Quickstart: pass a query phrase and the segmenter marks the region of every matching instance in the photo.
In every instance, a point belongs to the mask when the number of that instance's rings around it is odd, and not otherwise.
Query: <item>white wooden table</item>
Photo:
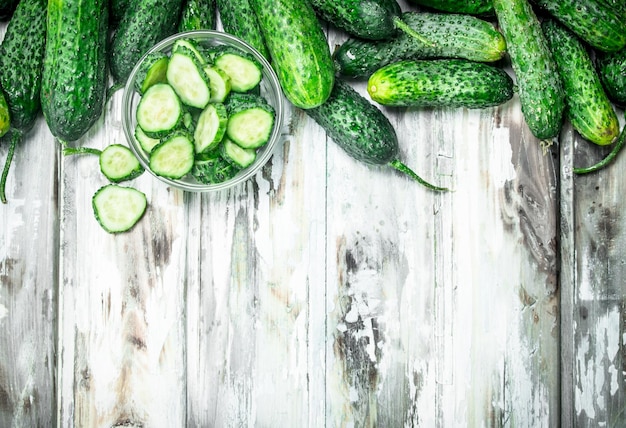
[[[132,232],[113,236],[103,231],[94,219],[90,197],[105,182],[93,157],[61,157],[60,148],[41,118],[15,156],[7,187],[8,203],[0,206],[0,427],[8,427],[546,427],[626,427],[626,258],[624,157],[599,174],[574,178],[571,167],[593,162],[600,154],[565,125],[558,143],[545,155],[524,124],[517,97],[500,107],[483,110],[384,110],[398,131],[403,160],[428,180],[455,188],[454,193],[436,194],[391,170],[366,167],[344,154],[304,112],[290,107],[283,137],[268,166],[242,187],[221,193],[193,194],[166,187],[146,173],[131,183],[148,195],[149,209]],[[99,148],[123,140],[120,91],[107,106],[104,118],[77,144]],[[343,36],[329,30],[329,44],[341,43]],[[8,147],[0,146],[3,163]],[[354,84],[365,95],[364,84]]]

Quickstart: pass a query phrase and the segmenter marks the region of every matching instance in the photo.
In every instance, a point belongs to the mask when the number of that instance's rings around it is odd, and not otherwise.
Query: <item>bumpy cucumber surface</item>
[[[622,106],[626,105],[626,48],[619,51],[598,55],[597,60],[597,70],[602,83],[610,99]]]
[[[260,26],[257,18],[250,4],[250,0],[216,0],[221,22],[225,32],[229,33],[236,36],[245,41],[253,47],[268,60],[270,58]]]
[[[533,0],[536,4],[549,13],[588,44],[601,51],[609,52],[616,51],[626,46],[626,34],[623,14],[605,4],[605,0]]]
[[[380,104],[388,106],[432,107],[448,107],[485,108],[500,105],[513,97],[513,80],[504,70],[487,64],[458,59],[441,59],[439,60],[408,60],[396,62],[383,67],[370,76],[367,89],[372,99]]]
[[[424,35],[433,44],[424,44],[405,33],[400,33],[394,38],[384,41],[370,41],[354,37],[348,39],[334,52],[333,56],[338,71],[341,75],[349,77],[367,77],[377,69],[393,62],[406,59],[449,58],[459,58],[482,62],[492,62],[500,60],[506,52],[506,43],[501,33],[489,22],[473,16],[464,14],[419,12],[404,12],[403,19],[407,25]]]
[[[251,5],[258,18],[272,62],[285,96],[293,105],[305,109],[319,106],[329,98],[335,79],[335,70],[328,42],[318,19],[308,1],[294,0],[251,0]]]
[[[20,0],[0,0],[0,21],[9,21],[12,16]]]
[[[215,0],[185,0],[182,8],[181,15],[178,25],[178,31],[180,32],[198,30],[215,30],[217,21],[216,4]]]
[[[558,73],[557,67],[544,35],[539,21],[528,0],[494,0],[494,9],[502,32],[507,43],[507,49],[515,75],[522,112],[527,125],[536,138],[543,141],[549,140],[557,136],[561,128],[564,110],[564,95],[563,84]]]
[[[366,164],[379,166],[388,165],[407,175],[423,185],[433,190],[441,191],[447,189],[433,185],[422,179],[399,160],[399,145],[395,129],[383,112],[343,80],[337,80],[327,101],[318,107],[305,110],[306,114],[316,121],[333,141],[350,156],[357,160]]]
[[[619,124],[616,112],[604,90],[594,66],[586,49],[575,35],[568,29],[553,20],[546,20],[541,24],[554,57],[564,85],[566,105],[566,115],[574,128],[587,140],[599,145],[607,145],[613,143],[619,135]]]
[[[416,5],[427,7],[441,11],[477,15],[484,15],[493,14],[493,5],[491,0],[410,0],[410,2]]]
[[[41,96],[43,113],[51,133],[61,141],[74,141],[83,136],[100,117],[103,111],[107,81],[106,66],[107,60],[106,49],[108,30],[108,0],[78,0],[69,2],[60,0],[49,0],[48,5],[47,36]]]
[[[131,0],[119,23],[111,41],[110,52],[110,68],[112,76],[117,84],[125,83],[129,75],[137,62],[155,43],[176,32],[182,8],[182,0]]]

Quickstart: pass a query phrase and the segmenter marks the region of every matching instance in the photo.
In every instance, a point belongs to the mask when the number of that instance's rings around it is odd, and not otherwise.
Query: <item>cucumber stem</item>
[[[436,191],[449,191],[449,188],[440,187],[432,184],[426,181],[419,176],[406,165],[400,161],[396,159],[389,162],[389,165],[395,169],[407,175],[413,179],[426,187],[431,190]]]
[[[64,148],[63,149],[63,154],[66,155],[81,155],[85,154],[98,155],[98,157],[101,153],[101,150],[93,148],[87,147],[75,147],[77,148],[70,147],[66,147]]]
[[[3,203],[7,203],[5,192],[5,188],[6,182],[10,168],[15,149],[18,143],[21,142],[23,136],[22,132],[18,130],[12,129],[11,134],[10,144],[7,156],[3,170],[0,180],[0,201]]]
[[[431,46],[435,46],[435,43],[434,43],[423,36],[413,29],[407,24],[398,16],[394,16],[393,20],[395,27],[401,30],[410,36],[418,40],[423,44]]]
[[[589,173],[597,171],[605,167],[615,159],[625,144],[626,142],[626,125],[622,130],[613,148],[609,154],[604,158],[595,164],[587,167],[573,168],[573,173],[580,175]]]

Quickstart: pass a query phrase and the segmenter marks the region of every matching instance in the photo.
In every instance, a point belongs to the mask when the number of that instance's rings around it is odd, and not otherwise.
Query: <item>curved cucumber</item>
[[[182,8],[181,15],[178,25],[178,31],[180,32],[198,30],[215,30],[217,21],[216,6],[216,0],[185,0]]]
[[[225,31],[236,36],[245,41],[255,48],[263,56],[267,59],[270,58],[258,20],[251,7],[250,0],[217,0],[217,8],[219,12],[222,25]]]
[[[597,68],[599,76],[608,96],[616,103],[622,105],[626,105],[626,47],[620,51],[602,54],[597,56]]]
[[[586,49],[577,36],[554,20],[546,20],[541,24],[556,62],[565,90],[565,100],[567,105],[566,114],[572,125],[586,140],[599,145],[607,145],[613,143],[619,135],[619,124],[617,115],[610,101],[603,88],[593,63]]]
[[[377,69],[393,62],[406,59],[451,58],[459,58],[482,62],[494,62],[500,60],[506,53],[506,43],[503,36],[491,23],[473,16],[464,14],[419,12],[405,12],[402,17],[405,23],[432,41],[432,45],[421,43],[405,33],[400,33],[397,37],[383,41],[370,41],[354,37],[347,40],[335,51],[333,57],[338,71],[341,75],[349,77],[367,77]]]
[[[453,13],[458,13],[476,15],[486,15],[493,14],[493,4],[491,0],[410,0],[410,2],[416,5],[430,8],[441,11]]]
[[[328,42],[315,13],[309,2],[300,0],[251,0],[251,5],[258,18],[271,58],[272,64],[275,70],[286,98],[295,106],[305,109],[319,106],[329,98],[335,79],[335,70]]]
[[[525,121],[533,135],[538,139],[544,141],[550,140],[558,135],[561,128],[565,106],[563,84],[558,73],[557,67],[544,35],[539,21],[528,0],[494,0],[494,9],[502,32],[507,43],[507,50],[516,79],[521,108]]]

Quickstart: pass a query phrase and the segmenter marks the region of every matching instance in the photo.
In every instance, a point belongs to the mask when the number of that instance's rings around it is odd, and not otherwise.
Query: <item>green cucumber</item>
[[[110,69],[114,82],[113,89],[122,87],[136,64],[153,45],[176,32],[182,7],[182,0],[131,0],[123,15],[112,38],[110,46]]]
[[[65,142],[79,140],[102,115],[106,96],[107,74],[107,60],[106,51],[108,32],[108,0],[78,0],[70,2],[59,0],[48,0],[47,34],[41,95],[42,111],[51,132],[58,140]]]
[[[426,45],[403,33],[392,39],[383,41],[371,41],[353,37],[348,39],[336,49],[333,55],[338,72],[343,76],[356,78],[367,77],[377,69],[393,62],[406,59],[451,58],[459,58],[482,62],[494,62],[499,60],[506,54],[506,43],[503,36],[491,23],[473,16],[464,14],[420,12],[404,12],[403,19],[407,25],[419,31],[434,44]]]
[[[0,0],[0,21],[9,21],[12,17],[13,14],[20,0]]]
[[[130,0],[109,0],[109,21],[113,30],[117,26],[119,22],[129,6]]]
[[[202,112],[199,116],[194,131],[194,143],[196,153],[202,153],[210,151],[217,147],[225,135],[229,119],[226,107],[221,103],[210,103]]]
[[[180,179],[191,171],[194,163],[195,150],[194,147],[193,136],[188,132],[179,130],[169,135],[153,148],[150,154],[149,161],[150,170],[157,175],[173,179]]]
[[[216,5],[216,0],[185,0],[182,8],[181,15],[178,25],[178,32],[192,31],[197,30],[215,30],[217,22]]]
[[[626,48],[616,52],[606,53],[601,53],[596,56],[596,63],[599,76],[602,83],[610,99],[617,104],[622,106],[626,105]]]
[[[399,145],[395,129],[383,112],[343,80],[337,79],[330,96],[326,102],[315,108],[305,110],[305,113],[324,129],[328,136],[332,140],[349,155],[355,159],[366,164],[379,166],[388,165],[405,174],[431,190],[443,191],[447,189],[430,184],[416,174],[398,159],[399,151]]]
[[[141,98],[137,106],[136,117],[137,123],[142,129],[145,134],[150,137],[159,139],[164,137],[176,129],[182,124],[184,113],[183,106],[178,96],[172,86],[166,83],[159,83],[150,87]]]
[[[270,56],[265,41],[257,16],[253,11],[249,0],[216,0],[220,18],[224,31],[233,35],[246,42],[254,48],[264,57],[269,60]]]
[[[151,86],[157,83],[164,83],[167,81],[166,74],[169,58],[163,51],[155,51],[148,54],[142,62],[138,69],[135,82],[135,88],[140,95],[144,93]]]
[[[229,95],[232,88],[232,84],[230,76],[225,71],[214,65],[209,65],[204,67],[204,71],[209,78],[210,95],[210,102],[223,103]]]
[[[565,106],[563,84],[558,73],[557,67],[542,30],[540,22],[528,0],[494,0],[494,8],[499,25],[507,43],[507,50],[516,79],[516,83],[523,116],[527,125],[534,136],[541,141],[542,145],[551,144],[551,140],[557,136],[561,128]]]
[[[216,184],[224,182],[234,177],[240,170],[240,168],[222,157],[219,149],[211,152],[197,156],[192,169],[191,174],[198,182],[205,184]]]
[[[407,60],[395,62],[381,68],[372,74],[368,80],[367,90],[372,99],[382,105],[389,106],[468,108],[486,108],[500,105],[511,99],[514,92],[513,79],[502,69],[488,64],[459,59],[441,59],[439,60]]]
[[[395,37],[400,30],[415,38],[422,43],[431,44],[422,34],[409,26],[403,21],[400,7],[396,0],[311,0],[310,2],[314,9],[321,18],[346,32],[352,36],[369,40],[383,40]]]
[[[430,8],[435,10],[453,13],[469,14],[474,15],[489,15],[493,14],[493,4],[491,0],[410,0],[410,2],[416,5]]]
[[[144,169],[139,162],[131,150],[126,146],[119,144],[110,144],[99,154],[99,164],[102,174],[113,183],[118,183],[131,180],[143,174]]]
[[[328,42],[321,25],[309,1],[295,0],[251,0],[251,6],[259,21],[273,65],[285,96],[294,106],[306,109],[321,105],[330,95],[335,79],[335,70]]]
[[[0,201],[6,204],[5,186],[16,147],[23,141],[24,135],[31,130],[41,109],[40,95],[43,75],[43,67],[47,26],[47,0],[21,0],[12,12],[12,16],[7,26],[0,47],[0,85],[4,102],[2,110],[2,133],[10,142],[7,156],[0,180]],[[7,118],[9,127],[7,130]]]
[[[590,56],[586,48],[575,34],[554,20],[549,19],[542,22],[543,30],[557,65],[559,73],[564,84],[566,108],[566,115],[573,127],[582,137],[591,142],[600,145],[612,144],[617,138],[619,134],[619,123],[617,115],[610,100],[605,92]]]
[[[202,66],[191,51],[185,48],[180,48],[173,52],[170,56],[166,73],[167,82],[172,86],[182,102],[188,106],[203,109],[209,102],[211,95],[209,83],[209,79]]]
[[[237,48],[223,45],[215,48],[212,52],[213,65],[224,71],[229,77],[231,90],[238,92],[246,92],[256,87],[260,82],[262,78],[262,65],[257,61],[255,57]]]
[[[255,149],[242,147],[228,138],[227,136],[220,145],[220,153],[223,158],[237,168],[242,169],[246,168],[253,164],[256,159],[257,153]]]
[[[548,12],[556,19],[584,41],[599,51],[610,52],[619,50],[626,46],[626,34],[623,14],[605,4],[605,0],[532,0],[540,8]]]
[[[11,126],[10,108],[7,102],[7,99],[3,91],[0,88],[0,138],[4,136],[9,130]]]
[[[138,124],[135,128],[134,136],[137,140],[142,150],[149,154],[152,150],[160,141],[160,139],[156,138],[149,137]]]
[[[275,110],[262,96],[251,93],[246,94],[232,94],[226,105],[228,113],[228,121],[226,129],[226,135],[234,142],[243,148],[254,149],[261,147],[267,143],[271,135],[274,126],[275,114]]]
[[[95,217],[102,228],[109,233],[120,233],[128,231],[139,221],[146,211],[147,205],[147,199],[144,193],[136,189],[122,186],[115,184],[109,184],[102,187],[96,192],[92,198],[92,205]]]

